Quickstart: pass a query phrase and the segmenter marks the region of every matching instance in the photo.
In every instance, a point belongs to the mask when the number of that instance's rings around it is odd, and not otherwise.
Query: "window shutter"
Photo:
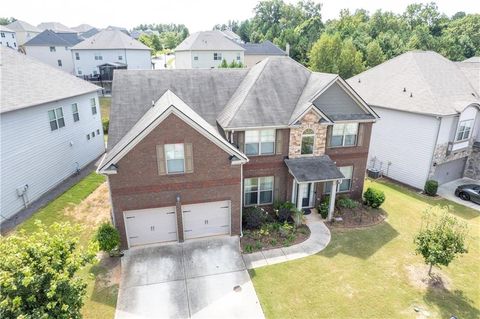
[[[357,142],[357,146],[363,146],[364,134],[364,124],[359,123],[358,129]]]
[[[157,162],[158,174],[161,175],[166,175],[166,167],[164,155],[164,145],[158,145],[156,146]]]
[[[327,133],[326,146],[329,147],[330,147],[331,143],[331,139],[332,133],[333,125],[329,125],[327,128]]]
[[[244,136],[245,132],[244,131],[240,131],[238,132],[237,133],[237,139],[239,150],[242,152],[244,152]]]
[[[282,130],[276,130],[276,144],[275,146],[276,150],[276,154],[281,155],[283,150],[283,134]]]
[[[184,144],[185,148],[184,147],[185,155],[185,172],[188,173],[192,173],[193,171],[193,147],[191,143],[186,143]]]

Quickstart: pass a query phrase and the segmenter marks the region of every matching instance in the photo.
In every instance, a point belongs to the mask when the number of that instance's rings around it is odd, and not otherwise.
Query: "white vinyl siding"
[[[27,56],[34,58],[40,61],[58,69],[72,74],[74,73],[74,60],[70,49],[66,50],[62,47],[59,47],[59,50],[50,51],[50,46],[25,46],[25,51]]]
[[[244,205],[247,206],[269,204],[273,203],[274,176],[270,176],[268,177],[248,178],[244,180]]]
[[[182,51],[178,52],[175,52],[175,69],[184,69],[199,68],[206,69],[215,68],[219,66],[224,58],[229,64],[233,61],[244,63],[245,56],[243,51],[240,52],[236,51]],[[214,60],[213,57],[214,53],[220,53],[222,58],[223,59],[218,60]],[[240,60],[238,60],[238,54],[240,54]]]
[[[394,179],[417,188],[423,189],[424,185],[429,173],[433,153],[439,127],[439,121],[435,117],[381,108],[373,108],[382,119],[373,124],[367,167],[371,167],[374,163],[376,169],[381,169],[384,174]]]
[[[17,188],[28,184],[27,195],[29,203],[33,201],[43,194],[74,173],[77,168],[82,168],[99,157],[104,151],[105,146],[103,138],[96,138],[90,141],[85,138],[86,134],[102,127],[100,116],[85,116],[90,114],[90,98],[97,97],[97,92],[87,94],[27,108],[2,114],[0,120],[1,146],[0,150],[1,190],[1,221],[11,216],[23,208],[23,199],[17,195]],[[65,106],[63,110],[65,125],[62,129],[52,132],[48,118],[48,111],[56,109]],[[81,121],[74,124],[73,119],[70,113],[70,106],[77,102]]]

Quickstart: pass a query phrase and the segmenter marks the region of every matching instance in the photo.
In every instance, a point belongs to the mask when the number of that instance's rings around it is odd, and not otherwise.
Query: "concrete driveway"
[[[217,237],[212,238],[188,241],[182,244],[172,244],[130,249],[122,259],[122,277],[117,305],[116,319],[147,318],[265,318],[239,250],[239,237]]]
[[[447,199],[457,203],[471,208],[480,211],[480,205],[469,201],[465,201],[460,198],[455,196],[455,190],[459,185],[468,184],[476,184],[480,185],[480,182],[469,178],[456,179],[457,180],[440,185],[438,189],[437,194]]]

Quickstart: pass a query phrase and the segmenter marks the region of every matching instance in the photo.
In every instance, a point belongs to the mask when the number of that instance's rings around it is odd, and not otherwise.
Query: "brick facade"
[[[176,195],[180,195],[181,204],[189,204],[213,201],[231,200],[231,235],[238,235],[240,231],[240,223],[241,169],[240,165],[232,166],[227,153],[180,119],[174,115],[170,115],[156,128],[118,162],[118,174],[109,175],[113,213],[116,225],[120,232],[122,240],[122,247],[126,249],[126,237],[123,216],[123,211],[130,210],[169,206],[176,206]],[[156,145],[172,143],[192,143],[194,173],[159,176],[157,167]],[[180,239],[182,239],[183,232],[178,232]],[[177,214],[177,219],[181,219],[181,214]]]

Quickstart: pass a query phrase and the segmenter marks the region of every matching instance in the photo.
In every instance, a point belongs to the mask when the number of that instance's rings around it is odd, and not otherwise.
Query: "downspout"
[[[432,158],[431,156],[430,166],[427,173],[426,179],[427,181],[430,177],[430,170],[432,169],[434,161],[435,153],[438,141],[439,134],[441,126],[441,120],[442,118],[437,116],[436,118],[438,121],[438,125],[435,142],[433,149]]]
[[[243,198],[243,163],[240,165],[241,169],[241,177],[240,202],[240,238],[244,237],[243,236]]]

